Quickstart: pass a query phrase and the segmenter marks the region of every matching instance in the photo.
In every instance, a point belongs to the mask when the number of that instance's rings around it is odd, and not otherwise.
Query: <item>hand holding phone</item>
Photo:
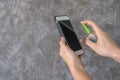
[[[55,21],[57,25],[60,35],[65,37],[67,45],[74,51],[76,51],[74,52],[78,55],[83,54],[83,50],[76,35],[71,23],[69,17],[67,16],[56,16],[55,19]]]

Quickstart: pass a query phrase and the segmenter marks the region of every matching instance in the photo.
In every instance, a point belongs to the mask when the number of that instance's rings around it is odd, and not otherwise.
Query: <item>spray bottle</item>
[[[89,27],[85,24],[81,24],[83,29],[85,32],[90,38],[90,40],[96,43],[97,41],[97,37],[96,36],[92,34],[92,30],[89,28],[91,27]]]

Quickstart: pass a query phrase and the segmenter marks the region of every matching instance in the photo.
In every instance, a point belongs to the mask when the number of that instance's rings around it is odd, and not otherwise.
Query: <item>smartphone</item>
[[[79,55],[83,54],[83,50],[81,45],[80,44],[76,34],[73,28],[69,18],[68,16],[55,16],[55,21],[57,25],[57,27],[59,31],[60,35],[65,37],[67,45],[74,51],[75,51],[76,54]]]

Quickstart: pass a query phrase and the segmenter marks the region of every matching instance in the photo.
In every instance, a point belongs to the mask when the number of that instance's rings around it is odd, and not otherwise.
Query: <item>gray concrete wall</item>
[[[0,80],[72,80],[72,77],[67,67],[62,60],[59,55],[59,46],[58,41],[59,43],[60,37],[57,28],[53,19],[54,15],[63,15],[65,14],[69,16],[77,34],[79,38],[83,36],[82,34],[81,36],[79,21],[87,19],[93,20],[99,24],[104,31],[108,32],[118,45],[120,46],[120,0],[0,0]],[[116,62],[111,59],[101,57],[97,55],[96,55],[88,46],[85,54],[82,58],[86,68],[89,73],[93,76],[94,80],[120,80],[120,65]]]

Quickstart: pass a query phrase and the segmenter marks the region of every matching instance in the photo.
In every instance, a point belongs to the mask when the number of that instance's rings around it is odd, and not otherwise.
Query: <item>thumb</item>
[[[91,48],[94,50],[96,50],[97,45],[96,47],[96,45],[97,44],[91,41],[89,35],[86,39],[86,44]]]

